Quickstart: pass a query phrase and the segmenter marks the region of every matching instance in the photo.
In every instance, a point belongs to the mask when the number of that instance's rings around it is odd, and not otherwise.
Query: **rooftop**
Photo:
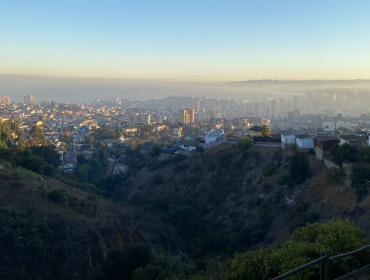
[[[316,136],[315,139],[321,142],[334,141],[338,141],[338,138],[333,136]]]
[[[291,131],[283,131],[282,130],[281,135],[287,136],[289,135],[293,135],[295,134]]]
[[[312,136],[307,134],[297,134],[296,137],[300,139],[309,138],[313,137]]]
[[[259,126],[254,126],[248,129],[248,130],[256,132],[260,132],[261,131],[261,127]]]
[[[366,138],[356,135],[343,135],[339,137],[343,139],[343,140],[350,141],[365,140],[366,140]]]

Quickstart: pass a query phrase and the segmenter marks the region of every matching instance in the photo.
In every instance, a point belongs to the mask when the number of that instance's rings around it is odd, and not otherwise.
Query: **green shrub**
[[[156,185],[162,184],[164,181],[164,179],[162,175],[158,174],[154,175],[151,179],[152,183]]]
[[[287,184],[289,180],[289,175],[287,174],[283,174],[285,175],[281,175],[278,179],[277,181],[278,185],[282,185]]]
[[[300,184],[302,182],[308,177],[309,173],[309,163],[307,153],[296,150],[293,154],[289,159],[289,177],[292,182],[296,184]]]
[[[277,165],[275,163],[271,162],[267,164],[265,168],[262,172],[262,174],[266,177],[270,176],[276,171],[277,167]]]
[[[295,230],[290,240],[283,245],[242,253],[236,253],[233,260],[229,264],[227,272],[222,275],[221,279],[226,280],[241,280],[248,279],[253,280],[262,279],[262,274],[267,274],[269,278],[275,277],[320,257],[322,251],[332,256],[351,251],[365,246],[366,240],[362,231],[358,228],[352,222],[340,220],[332,220],[325,223],[319,223],[309,224],[302,228]],[[332,279],[336,278],[361,267],[369,262],[370,253],[366,251],[357,255],[339,259],[330,263],[330,270]],[[311,280],[319,278],[319,265],[316,265],[302,271],[290,277],[291,280]]]
[[[53,202],[60,203],[64,201],[65,200],[64,195],[64,193],[58,190],[54,190],[48,194],[48,198],[52,200]]]
[[[243,153],[244,152],[250,147],[252,142],[251,143],[251,138],[248,136],[240,138],[237,142],[236,147],[239,153]]]
[[[337,168],[333,167],[335,168],[331,168],[326,171],[328,178],[333,181],[340,181],[343,175],[343,169],[341,168]]]

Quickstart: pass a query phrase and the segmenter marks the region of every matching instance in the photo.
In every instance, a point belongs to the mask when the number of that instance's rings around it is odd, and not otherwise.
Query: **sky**
[[[0,74],[82,78],[151,79],[185,81],[229,81],[255,79],[370,79],[370,37],[368,37],[370,1],[282,1],[278,0],[264,1],[223,1],[211,0],[163,1],[57,0],[49,1],[12,0],[2,2],[0,6]]]

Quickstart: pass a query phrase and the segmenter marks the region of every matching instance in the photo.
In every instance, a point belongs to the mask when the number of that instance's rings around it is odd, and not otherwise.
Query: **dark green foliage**
[[[95,140],[101,141],[109,139],[117,139],[118,136],[117,135],[116,131],[115,131],[107,126],[108,125],[104,125],[100,128],[95,130],[95,133],[91,135]]]
[[[333,220],[322,224],[317,223],[308,225],[306,227],[295,230],[290,240],[283,245],[267,248],[263,248],[257,251],[251,251],[246,253],[236,254],[234,258],[229,264],[227,272],[223,275],[222,279],[227,280],[242,280],[247,279],[256,280],[262,279],[262,274],[267,274],[269,278],[275,277],[320,257],[322,251],[332,256],[351,251],[364,246],[367,243],[362,231],[351,222],[345,222],[341,220]],[[340,259],[330,263],[331,277],[336,278],[367,264],[370,254],[366,251],[362,254]],[[319,278],[319,271],[318,266],[314,266],[296,274],[290,279],[311,280]]]
[[[60,158],[60,154],[51,146],[38,146],[34,147],[31,147],[30,150],[31,150],[33,155],[36,156],[42,157],[49,165],[53,165],[54,167],[58,167],[60,164],[61,163]]]
[[[121,250],[117,252],[115,258],[116,258],[115,262],[115,266],[110,269],[109,273],[109,279],[119,279],[132,280],[133,272],[138,268],[146,266],[150,263],[150,258],[153,247],[152,245],[143,243],[132,243],[127,245]]]
[[[354,164],[351,169],[351,173],[350,177],[351,183],[351,187],[356,188],[357,198],[358,201],[362,201],[367,194],[368,193],[367,188],[367,180],[370,179],[370,164],[360,163],[356,164]]]
[[[249,159],[249,153],[245,151],[245,152],[242,153],[242,159],[247,160]]]
[[[307,153],[296,150],[293,154],[289,159],[289,177],[295,184],[299,184],[305,180],[308,177],[309,173],[309,163]]]
[[[179,173],[185,171],[189,168],[189,165],[184,163],[179,163],[181,164],[175,165],[175,168],[174,166],[173,170],[175,173]]]
[[[251,138],[248,136],[240,138],[237,142],[236,147],[239,153],[242,153],[246,151],[251,145]]]
[[[287,184],[289,180],[289,175],[287,174],[283,174],[285,175],[280,176],[277,181],[278,185],[282,185]]]
[[[70,145],[72,141],[72,140],[69,136],[64,133],[59,137],[59,141],[60,141],[68,145]]]
[[[327,169],[327,172],[326,172],[329,179],[333,181],[340,181],[343,175],[343,169],[335,168],[336,167]]]
[[[232,157],[233,157],[232,153],[228,153],[228,154],[223,155],[218,158],[218,161],[221,166],[222,167],[227,168],[229,165]]]
[[[35,125],[35,126],[32,127],[30,131],[30,135],[28,138],[28,142],[30,145],[31,146],[37,146],[41,145],[42,146],[46,146],[46,139],[43,133],[42,129]]]
[[[350,144],[346,143],[342,145],[335,145],[330,152],[330,159],[335,163],[340,166],[341,166],[344,160],[351,161],[349,162],[354,162],[356,158],[356,156],[357,150],[355,146],[351,146]]]
[[[163,175],[157,174],[153,176],[152,175],[151,182],[156,185],[161,184],[164,182],[164,178],[161,176]]]
[[[199,146],[196,148],[197,152],[202,153],[204,152],[204,148],[200,146]]]
[[[48,194],[48,198],[52,200],[54,202],[59,203],[64,202],[65,198],[64,197],[64,193],[58,190],[54,190]]]
[[[55,175],[56,170],[54,166],[50,165],[45,165],[43,169],[43,174],[49,177],[51,177]]]
[[[132,280],[157,280],[158,278],[159,271],[158,267],[157,267],[153,265],[145,265],[147,266],[142,266],[138,268],[134,271],[132,276]]]
[[[269,162],[271,163],[268,163],[264,170],[263,169],[262,174],[266,177],[270,176],[276,171],[277,167],[277,165],[273,162]]]
[[[163,147],[163,145],[158,144],[156,145],[152,148],[152,151],[148,154],[153,158],[157,156],[159,156],[160,152]]]
[[[211,172],[215,171],[217,167],[216,164],[212,163],[208,166],[208,171]]]
[[[180,163],[182,161],[187,158],[188,158],[187,156],[180,154],[176,154],[172,159],[172,161],[176,164]]]
[[[316,153],[314,149],[309,149],[307,152],[308,155],[316,155]]]
[[[40,221],[36,218],[31,215],[27,210],[23,210],[13,206],[6,207],[0,207],[0,222],[1,226],[0,237],[0,243],[7,243],[11,244],[15,247],[22,248],[26,247],[35,248],[42,248],[44,244],[44,240],[45,236],[51,233],[50,229]]]
[[[88,161],[85,157],[84,155],[78,155],[76,159],[78,164],[82,165],[83,164],[87,163]]]

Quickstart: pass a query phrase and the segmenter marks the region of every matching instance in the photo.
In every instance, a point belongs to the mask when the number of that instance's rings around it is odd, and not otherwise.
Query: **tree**
[[[366,240],[363,233],[353,222],[340,220],[332,220],[325,223],[320,223],[308,224],[304,227],[296,229],[289,240],[285,244],[273,247],[266,248],[262,248],[256,251],[251,251],[244,253],[236,253],[233,260],[229,264],[226,272],[222,275],[221,279],[230,280],[241,280],[248,279],[253,280],[262,279],[262,274],[267,274],[269,278],[273,278],[320,257],[322,252],[333,256],[348,252],[365,246]],[[360,267],[367,263],[369,258],[369,253],[367,252],[362,254],[336,260],[330,262],[331,276],[334,279],[356,269],[356,267]],[[297,279],[306,280],[319,278],[318,270],[313,266],[294,275],[292,279]]]
[[[251,145],[251,138],[248,136],[240,138],[237,142],[236,147],[239,153],[242,153],[248,149]]]
[[[152,158],[153,158],[159,155],[161,150],[163,146],[164,145],[158,144],[154,146],[149,154]]]
[[[261,133],[263,137],[268,137],[270,134],[270,129],[268,125],[267,124],[263,124],[261,128]]]
[[[299,184],[305,180],[308,177],[309,173],[309,163],[307,153],[300,151],[296,150],[293,154],[289,159],[289,179],[294,182],[294,183]]]
[[[77,172],[79,178],[81,183],[88,182],[89,178],[89,173],[87,164],[82,164],[82,165],[78,167]]]
[[[71,138],[67,135],[64,133],[60,136],[59,141],[65,143],[69,145],[71,142]]]
[[[136,151],[136,153],[141,145],[142,145],[143,141],[136,137],[137,138],[133,138],[131,141],[130,148],[131,151]]]
[[[51,177],[55,174],[56,170],[54,166],[50,165],[45,165],[47,166],[44,166],[43,170],[43,174],[47,176]]]
[[[93,136],[85,136],[85,143],[87,144],[91,144],[89,145],[93,144],[93,143],[95,140]]]
[[[48,194],[48,198],[57,203],[60,203],[64,201],[65,200],[64,195],[64,193],[62,191],[58,190],[54,190]]]
[[[43,135],[43,131],[37,126],[36,125],[31,128],[30,135],[28,141],[29,142],[31,146],[45,146],[47,145],[45,136]]]
[[[78,155],[76,159],[78,164],[82,165],[83,164],[88,162],[85,157],[84,155]]]
[[[343,160],[347,160],[353,162],[356,160],[356,156],[357,150],[355,146],[351,146],[350,144],[346,143],[342,145],[334,145],[331,151],[330,152],[330,159],[335,163],[340,166],[342,165],[343,161]]]

